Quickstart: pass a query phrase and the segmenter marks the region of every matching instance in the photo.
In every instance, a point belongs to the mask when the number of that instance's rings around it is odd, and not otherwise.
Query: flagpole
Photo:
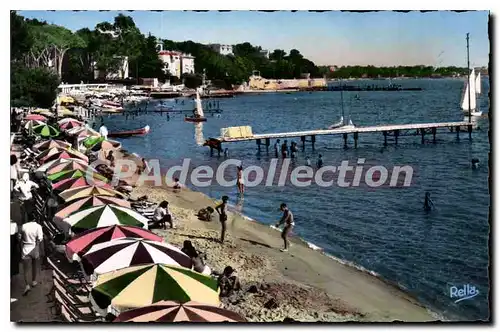
[[[469,34],[468,32],[466,36],[467,46],[467,59],[468,77],[468,83],[467,81],[468,87],[468,101],[469,119],[469,123],[471,123],[471,92],[472,86],[470,86],[470,70],[469,51]]]

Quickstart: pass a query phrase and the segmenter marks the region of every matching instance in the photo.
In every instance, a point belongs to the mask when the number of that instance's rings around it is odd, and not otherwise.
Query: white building
[[[233,47],[232,45],[218,44],[209,44],[208,46],[214,50],[215,51],[222,55],[233,55]]]
[[[160,51],[158,54],[160,59],[164,62],[164,70],[169,72],[173,76],[179,77],[180,79],[181,74],[194,74],[194,57],[188,54],[184,54],[180,52],[176,51]]]
[[[261,50],[260,49],[259,54],[264,57],[269,58],[270,53],[269,50]]]

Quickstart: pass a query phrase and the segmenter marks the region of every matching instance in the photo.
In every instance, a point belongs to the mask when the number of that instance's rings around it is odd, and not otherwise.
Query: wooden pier
[[[421,136],[421,143],[425,143],[425,135],[432,135],[432,142],[436,143],[436,136],[438,129],[448,129],[447,133],[455,133],[458,139],[461,132],[468,132],[470,140],[472,137],[472,131],[475,123],[463,122],[453,122],[433,123],[411,124],[389,125],[370,126],[360,127],[347,126],[335,129],[315,130],[262,134],[255,134],[251,136],[235,138],[225,137],[211,138],[205,142],[204,146],[209,146],[212,154],[214,149],[219,151],[219,155],[222,150],[222,144],[246,141],[256,141],[259,151],[262,145],[269,149],[271,139],[282,139],[300,137],[302,144],[302,150],[305,150],[305,144],[309,136],[313,150],[316,140],[316,136],[329,135],[343,135],[344,147],[347,147],[347,143],[348,135],[353,135],[354,141],[354,147],[357,148],[360,133],[382,133],[384,138],[384,145],[387,145],[388,137],[393,137],[396,145],[400,136]]]

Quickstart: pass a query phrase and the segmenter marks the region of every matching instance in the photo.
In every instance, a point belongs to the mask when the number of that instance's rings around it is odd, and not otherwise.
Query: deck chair
[[[74,303],[72,298],[68,297],[67,293],[65,293],[65,289],[56,281],[54,281],[55,287],[54,295],[56,304],[55,308],[59,309],[59,310],[63,319],[69,322],[93,322],[101,320],[94,312],[91,308],[90,303],[86,306],[78,306]]]
[[[82,294],[88,294],[91,289],[89,282],[86,280],[84,275],[80,271],[68,272],[62,270],[57,263],[53,262],[55,261],[49,257],[47,259],[47,263],[58,277],[63,281],[65,285],[67,285],[75,290],[75,293]]]

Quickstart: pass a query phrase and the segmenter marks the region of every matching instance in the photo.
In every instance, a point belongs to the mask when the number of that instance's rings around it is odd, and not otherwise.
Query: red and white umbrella
[[[36,120],[46,122],[47,120],[48,119],[44,116],[39,114],[29,114],[23,119],[26,120]]]

